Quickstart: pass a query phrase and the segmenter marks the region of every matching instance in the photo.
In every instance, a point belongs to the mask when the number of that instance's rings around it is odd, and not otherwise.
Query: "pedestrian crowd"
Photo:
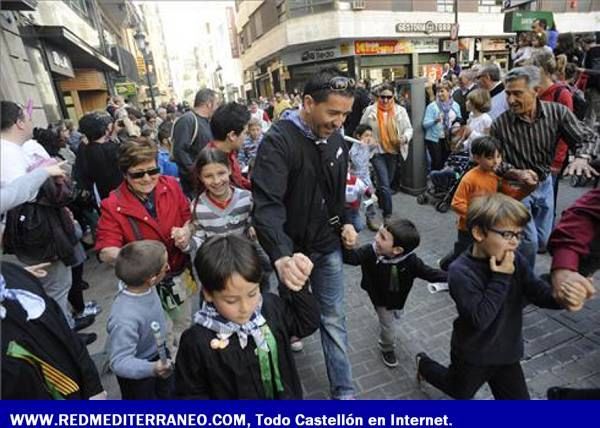
[[[346,323],[344,264],[362,267],[361,287],[370,299],[380,327],[375,343],[387,368],[400,365],[395,349],[404,309],[415,279],[447,284],[456,308],[448,368],[421,352],[416,355],[416,376],[454,398],[472,398],[485,382],[496,399],[528,399],[529,394],[520,362],[523,355],[523,308],[529,304],[557,310],[579,311],[596,293],[590,276],[600,267],[600,189],[590,190],[558,218],[555,203],[562,175],[599,177],[600,45],[585,36],[579,49],[571,34],[554,34],[537,21],[532,32],[521,35],[512,59],[514,66],[505,74],[494,62],[462,68],[452,56],[439,80],[427,83],[424,117],[415,117],[410,100],[393,81],[370,87],[368,82],[356,82],[336,68],[323,68],[308,79],[302,91],[242,102],[223,102],[212,89],[199,89],[192,104],[163,103],[158,109],[141,110],[118,95],[109,99],[105,111],[84,113],[76,126],[70,120],[34,129],[33,105],[4,100],[1,105],[1,168],[2,252],[14,256],[1,262],[0,291],[2,326],[2,398],[106,398],[106,393],[86,347],[97,339],[96,333],[81,333],[103,308],[85,297],[84,262],[92,255],[115,269],[114,301],[108,310],[106,355],[124,399],[301,399],[303,379],[298,375],[293,352],[302,350],[302,339],[319,330],[332,399],[355,399]],[[419,149],[427,157],[428,195],[440,196],[457,214],[457,241],[444,243],[450,252],[433,268],[417,256],[422,233],[392,202],[408,163]],[[600,391],[552,388],[549,398],[600,397]],[[534,268],[537,253],[551,252],[552,271],[540,277]],[[366,226],[376,233],[373,241],[358,247],[357,235]],[[423,128],[424,145],[413,138],[415,127]]]

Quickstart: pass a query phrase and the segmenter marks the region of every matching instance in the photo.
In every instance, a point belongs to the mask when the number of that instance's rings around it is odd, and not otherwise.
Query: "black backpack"
[[[585,97],[584,93],[579,89],[575,87],[570,85],[563,86],[554,92],[554,102],[558,102],[558,99],[563,89],[567,90],[571,93],[573,102],[573,112],[579,120],[584,120],[589,104]]]
[[[77,241],[73,222],[65,206],[70,202],[71,190],[69,183],[57,183],[53,178],[49,178],[42,186],[34,202],[28,202],[9,210],[6,216],[6,226],[3,241],[3,245],[7,253],[14,254],[20,259],[33,260],[37,263],[61,260],[68,266],[73,265],[76,261],[74,248]]]

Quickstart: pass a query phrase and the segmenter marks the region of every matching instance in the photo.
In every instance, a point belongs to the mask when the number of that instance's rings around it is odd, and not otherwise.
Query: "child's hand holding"
[[[162,363],[160,359],[154,363],[154,366],[153,370],[155,375],[164,379],[168,378],[171,375],[172,371],[172,361],[169,359],[167,359],[166,363]]]
[[[174,240],[176,247],[183,251],[188,247],[191,237],[191,229],[188,222],[181,227],[173,227],[171,230],[171,238]]]
[[[562,303],[565,308],[570,311],[578,311],[583,307],[585,300],[590,299],[596,292],[592,282],[591,278],[586,278],[577,272],[566,269],[557,269],[552,272],[552,277],[553,295],[556,300]]]
[[[513,251],[507,251],[503,259],[500,264],[498,264],[495,256],[490,257],[490,268],[493,272],[511,275],[515,270],[514,262],[515,258],[515,255]]]

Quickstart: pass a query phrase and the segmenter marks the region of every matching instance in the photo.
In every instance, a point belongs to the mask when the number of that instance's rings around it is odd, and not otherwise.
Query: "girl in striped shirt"
[[[252,196],[250,191],[233,186],[230,181],[231,172],[227,154],[215,148],[206,147],[200,153],[197,159],[195,170],[195,176],[203,191],[196,196],[192,202],[191,239],[188,246],[184,251],[191,252],[193,260],[196,253],[206,240],[213,236],[226,236],[231,234],[242,235],[252,240],[257,247],[265,273],[264,285],[268,286],[268,280],[272,269],[268,258],[258,243],[254,229],[251,224]]]

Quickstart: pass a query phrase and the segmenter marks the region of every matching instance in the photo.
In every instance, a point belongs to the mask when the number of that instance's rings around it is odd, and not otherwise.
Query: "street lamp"
[[[150,72],[147,60],[148,52],[148,45],[146,45],[146,38],[144,34],[139,30],[133,36],[137,45],[139,51],[141,52],[145,66],[147,82],[151,99],[152,107],[156,112],[156,105],[154,95],[153,88],[150,76]]]

